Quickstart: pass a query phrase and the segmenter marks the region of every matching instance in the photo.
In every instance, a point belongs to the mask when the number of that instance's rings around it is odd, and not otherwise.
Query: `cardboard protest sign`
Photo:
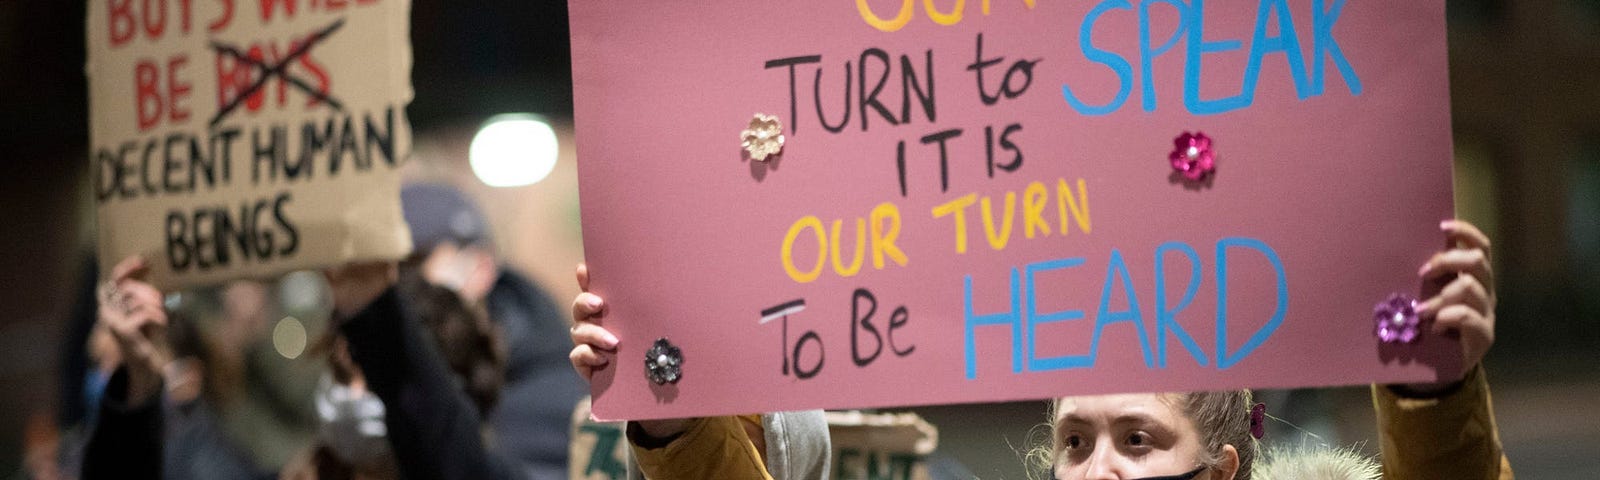
[[[203,1],[97,0],[88,2],[87,36],[90,97],[90,157],[98,214],[100,258],[110,262],[133,254],[145,255],[153,267],[153,280],[162,287],[178,287],[362,260],[396,259],[410,252],[410,241],[400,209],[398,168],[411,151],[411,136],[404,109],[410,98],[409,0],[239,0]]]
[[[1417,267],[1444,244],[1437,223],[1453,215],[1444,3],[1323,0],[1093,2],[974,1],[726,2],[570,1],[582,215],[592,289],[609,301],[603,323],[623,340],[612,363],[596,376],[594,410],[601,418],[655,418],[779,410],[1018,400],[1076,394],[1431,381],[1460,370],[1455,341],[1425,334],[1415,343],[1384,344],[1375,337],[1374,306],[1395,293],[1418,294]]]
[[[913,413],[865,413],[857,411],[827,412],[832,470],[838,472],[836,478],[905,480],[930,480],[927,458],[936,449],[938,441],[938,429]]]
[[[589,398],[584,398],[576,407],[571,418],[568,471],[568,480],[622,480],[626,478],[630,460],[629,444],[625,437],[625,422],[598,422],[591,418],[591,404]]]

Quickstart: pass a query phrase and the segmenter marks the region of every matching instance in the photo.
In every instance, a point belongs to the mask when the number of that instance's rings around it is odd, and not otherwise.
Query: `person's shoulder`
[[[566,359],[570,346],[566,337],[569,320],[545,290],[523,274],[507,266],[501,266],[501,274],[485,299],[491,321],[500,326],[509,350],[508,378],[521,376],[521,364],[550,362],[561,365],[563,369],[571,371]]]
[[[499,278],[494,278],[494,286],[491,286],[487,301],[494,302],[518,302],[518,304],[549,304],[554,308],[554,302],[550,301],[550,294],[525,274],[514,267],[502,263],[499,267]]]

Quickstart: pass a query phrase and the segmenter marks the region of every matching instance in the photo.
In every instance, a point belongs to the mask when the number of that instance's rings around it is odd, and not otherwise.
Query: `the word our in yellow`
[[[896,16],[891,19],[886,20],[876,14],[866,0],[856,0],[856,5],[861,16],[868,24],[877,29],[886,32],[895,32],[907,25],[914,18],[916,0],[904,0]],[[966,0],[956,0],[948,12],[941,12],[934,6],[934,0],[921,0],[928,17],[937,24],[949,26],[954,25],[962,21],[966,8]],[[981,0],[981,10],[984,15],[990,14],[990,0]],[[1022,0],[1030,10],[1036,6],[1036,0]]]
[[[855,245],[848,264],[844,263],[840,243],[844,220],[833,220],[831,228],[825,228],[821,219],[812,215],[805,216],[791,224],[783,240],[780,257],[783,268],[790,278],[800,283],[812,282],[819,278],[830,259],[834,272],[843,278],[857,275],[861,269],[870,231],[870,242],[874,269],[882,270],[887,267],[886,258],[903,267],[908,264],[908,257],[895,243],[901,231],[902,221],[898,207],[892,203],[886,202],[875,206],[870,214],[870,219],[855,218]],[[808,229],[814,234],[817,254],[815,264],[803,271],[794,263],[794,245]]]

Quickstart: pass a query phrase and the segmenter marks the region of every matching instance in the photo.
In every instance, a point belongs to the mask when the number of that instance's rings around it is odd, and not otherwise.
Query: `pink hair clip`
[[[1250,430],[1253,437],[1259,440],[1264,436],[1264,428],[1266,409],[1265,403],[1256,403],[1251,410],[1251,420]]]

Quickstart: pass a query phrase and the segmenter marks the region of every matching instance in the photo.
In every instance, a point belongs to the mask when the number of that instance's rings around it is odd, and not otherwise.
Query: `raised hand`
[[[143,258],[135,256],[124,259],[113,268],[111,278],[98,289],[98,322],[111,333],[117,345],[128,376],[127,402],[132,405],[142,404],[154,398],[161,388],[161,373],[170,359],[165,337],[168,319],[163,303],[164,295],[145,280],[149,267]]]

